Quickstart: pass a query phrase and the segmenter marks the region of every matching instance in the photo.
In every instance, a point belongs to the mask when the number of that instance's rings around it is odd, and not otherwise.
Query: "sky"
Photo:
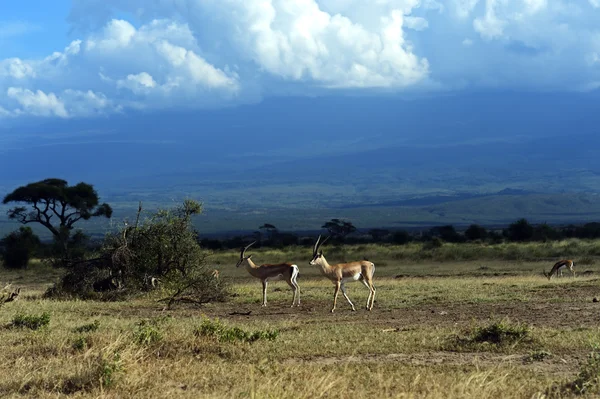
[[[0,125],[25,123],[32,120],[73,120],[179,109],[210,109],[251,104],[282,96],[380,96],[389,95],[416,96],[466,92],[522,91],[540,93],[594,92],[600,90],[600,0],[198,0],[15,0],[0,2]]]

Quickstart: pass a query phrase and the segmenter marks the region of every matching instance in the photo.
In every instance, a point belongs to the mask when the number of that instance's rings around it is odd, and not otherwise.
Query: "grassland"
[[[325,249],[330,262],[364,255],[376,263],[375,282],[378,289],[374,310],[353,312],[341,296],[336,313],[329,313],[334,286],[309,265],[305,248],[253,251],[253,259],[259,263],[288,259],[300,265],[301,307],[290,309],[292,293],[284,282],[270,283],[267,308],[260,308],[260,282],[250,279],[243,269],[235,269],[236,252],[216,253],[209,260],[232,285],[233,296],[228,303],[209,304],[201,308],[181,306],[168,310],[159,301],[160,291],[128,302],[47,301],[40,296],[58,273],[39,264],[24,272],[1,272],[0,282],[23,287],[22,299],[0,307],[0,396],[5,397],[130,397],[141,398],[182,397],[267,398],[362,397],[495,398],[570,397],[577,391],[572,382],[589,383],[587,396],[594,397],[599,366],[589,355],[600,342],[599,304],[592,300],[600,294],[595,249],[598,243],[566,241],[545,249],[545,254],[580,252],[587,259],[581,264],[575,256],[578,277],[547,280],[541,274],[553,261],[535,259],[533,246],[459,247],[447,245],[434,251],[423,251],[415,246],[395,247],[358,246]],[[49,315],[49,324],[36,330],[14,325],[25,316],[36,316]],[[348,285],[349,298],[361,306],[367,299],[367,290],[360,284]],[[481,339],[481,332],[491,326],[498,341]],[[421,256],[414,254],[447,250],[457,256]],[[479,257],[463,255],[479,249]],[[245,338],[258,331],[254,342]],[[520,256],[497,256],[504,252]]]

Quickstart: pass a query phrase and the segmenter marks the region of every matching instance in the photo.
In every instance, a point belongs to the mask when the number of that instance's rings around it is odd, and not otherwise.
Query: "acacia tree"
[[[82,182],[70,187],[64,179],[50,178],[19,187],[4,197],[3,204],[16,203],[24,203],[30,206],[17,206],[8,210],[8,217],[23,224],[39,223],[50,231],[61,247],[64,257],[68,259],[68,244],[72,229],[79,220],[88,220],[93,217],[104,217],[111,218],[113,209],[106,203],[100,204],[98,195],[92,185]]]
[[[266,223],[259,227],[259,230],[265,230],[266,232],[268,241],[273,242],[278,237],[279,233],[277,227],[272,224],[268,223]]]
[[[357,230],[355,226],[350,222],[334,218],[327,222],[321,227],[327,229],[330,235],[343,239],[346,236],[352,233]]]

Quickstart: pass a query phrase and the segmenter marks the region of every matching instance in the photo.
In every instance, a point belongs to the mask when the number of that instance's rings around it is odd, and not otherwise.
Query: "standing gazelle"
[[[297,265],[288,263],[274,264],[264,264],[257,266],[251,259],[252,255],[245,256],[245,251],[257,241],[255,241],[241,249],[240,258],[235,266],[238,267],[244,265],[246,269],[252,276],[260,279],[263,287],[263,299],[262,306],[267,306],[267,296],[266,294],[268,281],[279,280],[284,279],[292,289],[294,294],[293,297],[292,308],[295,304],[300,307],[300,296],[298,284],[296,280],[299,273],[299,269]]]
[[[341,287],[343,295],[351,306],[353,311],[355,311],[355,307],[347,295],[345,287],[345,282],[350,281],[360,281],[370,290],[366,305],[366,309],[370,311],[373,307],[376,291],[372,280],[374,273],[375,267],[374,263],[366,260],[330,265],[327,261],[322,251],[319,251],[320,246],[330,237],[328,237],[322,242],[320,242],[321,237],[320,234],[313,248],[313,257],[309,264],[314,265],[318,265],[324,275],[336,284],[333,306],[330,312],[334,312],[336,308],[337,297]]]
[[[561,260],[556,263],[555,263],[553,267],[549,273],[546,273],[544,270],[544,275],[550,280],[554,275],[558,276],[560,272],[560,274],[561,278],[562,276],[562,269],[567,268],[569,269],[572,274],[572,277],[575,277],[574,264],[575,263],[571,260]]]

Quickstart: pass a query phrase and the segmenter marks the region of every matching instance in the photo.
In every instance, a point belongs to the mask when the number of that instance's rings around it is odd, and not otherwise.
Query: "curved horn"
[[[315,245],[313,249],[313,256],[317,254],[317,252],[322,245],[331,237],[329,236],[328,236],[322,241],[320,241],[321,237],[321,235],[320,234]]]
[[[246,246],[247,247],[242,248],[240,255],[240,258],[243,258],[245,254],[245,251],[251,246],[257,242],[255,241],[253,241],[253,242]]]
[[[319,242],[321,238],[321,235],[319,235],[317,240],[314,245],[313,250],[313,256],[316,255],[318,248]]]

